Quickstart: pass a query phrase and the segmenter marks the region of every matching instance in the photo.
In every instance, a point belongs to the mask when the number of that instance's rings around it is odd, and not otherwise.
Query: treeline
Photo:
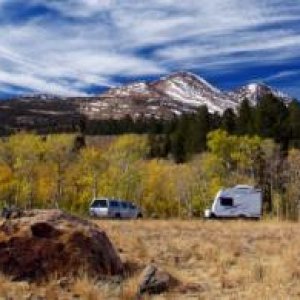
[[[158,120],[154,118],[147,119],[143,118],[133,120],[129,116],[119,120],[87,120],[81,121],[80,131],[87,135],[114,135],[130,133],[143,134],[149,134],[150,150],[151,157],[158,157],[163,158],[170,157],[174,158],[176,162],[180,163],[188,161],[193,155],[207,150],[207,134],[212,131],[218,129],[222,129],[231,134],[241,135],[259,136],[263,138],[270,138],[280,145],[281,151],[286,151],[290,147],[300,147],[300,106],[299,102],[295,100],[291,103],[287,105],[280,99],[270,94],[265,96],[258,102],[257,106],[251,106],[247,98],[239,105],[236,111],[232,109],[228,109],[221,115],[217,113],[210,113],[205,105],[198,109],[197,113],[184,115],[170,120]]]
[[[169,120],[160,120],[153,118],[141,118],[134,120],[129,116],[119,120],[81,120],[79,130],[82,134],[89,135],[114,135],[134,133],[137,134],[148,134],[150,147],[150,156],[164,158],[173,157],[177,163],[182,163],[188,161],[193,155],[207,150],[207,134],[212,131],[218,129],[223,129],[229,133],[241,136],[246,135],[252,136],[256,135],[262,138],[270,138],[280,145],[280,149],[284,152],[293,147],[300,148],[300,103],[295,100],[287,105],[280,99],[270,94],[265,96],[258,102],[257,106],[251,106],[247,98],[239,105],[236,111],[232,109],[228,109],[221,115],[217,113],[210,113],[206,106],[202,106],[193,114],[188,114]]]
[[[254,108],[246,98],[235,111],[229,108],[221,115],[217,113],[210,113],[205,105],[200,107],[196,113],[183,115],[170,120],[161,120],[154,118],[147,118],[142,116],[137,119],[132,119],[129,115],[119,120],[113,119],[102,120],[90,119],[80,116],[69,117],[52,120],[47,118],[39,123],[37,120],[30,125],[24,125],[14,129],[5,127],[5,123],[0,125],[0,136],[7,136],[16,132],[24,130],[39,133],[37,134],[79,133],[86,136],[132,134],[148,134],[150,146],[150,156],[164,158],[173,157],[177,163],[187,162],[195,154],[200,153],[207,150],[207,134],[212,131],[218,129],[222,129],[231,134],[252,136],[257,135],[263,138],[270,138],[280,145],[281,150],[284,152],[291,147],[300,147],[300,104],[296,100],[287,105],[277,98],[272,95],[265,95]]]
[[[187,161],[196,153],[200,153],[207,150],[207,134],[213,130],[222,129],[229,133],[241,136],[245,135],[254,136],[256,135],[262,138],[270,138],[280,145],[280,149],[285,152],[290,148],[300,146],[300,105],[298,101],[294,101],[288,105],[284,104],[281,100],[271,95],[267,95],[261,99],[255,107],[251,106],[247,99],[244,100],[235,112],[231,109],[227,109],[222,116],[209,113],[205,106],[199,108],[198,112],[195,114],[183,116],[167,127],[161,135],[154,134],[150,136],[151,153],[153,157],[167,157],[170,155],[179,163]]]
[[[81,119],[80,121],[79,130],[82,134],[87,135],[115,135],[132,133],[133,134],[160,134],[164,133],[170,129],[176,122],[176,120],[161,120],[153,118],[147,118],[141,117],[133,120],[129,115],[121,119],[109,119],[105,120],[87,119]]]
[[[147,135],[122,135],[101,143],[101,139],[96,143],[79,136],[65,134],[44,136],[23,133],[9,136],[0,140],[0,198],[2,206],[7,205],[29,208],[46,208],[59,207],[73,212],[87,214],[90,200],[97,196],[113,197],[134,201],[143,208],[146,216],[171,217],[182,217],[201,216],[204,209],[211,205],[215,193],[223,186],[227,187],[240,183],[258,185],[264,190],[264,209],[267,215],[285,219],[299,219],[300,181],[300,150],[290,148],[284,157],[279,145],[270,139],[263,139],[254,135],[232,135],[223,130],[217,130],[209,133],[206,138],[206,151],[193,156],[187,163],[178,164],[172,159],[154,159],[150,157],[151,149]]]

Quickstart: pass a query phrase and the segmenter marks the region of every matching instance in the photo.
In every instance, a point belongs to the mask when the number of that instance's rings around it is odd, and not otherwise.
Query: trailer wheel
[[[210,214],[210,219],[216,219],[217,218],[215,214],[213,213]]]
[[[246,220],[247,218],[247,216],[243,214],[242,214],[238,216],[239,219]]]

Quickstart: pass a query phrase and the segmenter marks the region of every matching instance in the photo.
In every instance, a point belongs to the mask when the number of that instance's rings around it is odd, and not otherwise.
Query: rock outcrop
[[[149,264],[144,270],[141,276],[141,280],[139,286],[137,294],[136,299],[140,299],[141,295],[146,294],[158,294],[162,293],[166,291],[170,288],[175,286],[178,285],[178,280],[176,279],[167,272],[163,270],[152,264]]]
[[[118,255],[109,239],[104,231],[94,224],[85,220],[70,215],[58,210],[34,210],[25,212],[18,218],[4,220],[0,226],[0,271],[16,280],[42,281],[52,276],[64,276],[71,275],[75,276],[81,272],[86,272],[90,276],[94,276],[100,278],[104,278],[115,275],[122,275],[123,271],[123,265]]]

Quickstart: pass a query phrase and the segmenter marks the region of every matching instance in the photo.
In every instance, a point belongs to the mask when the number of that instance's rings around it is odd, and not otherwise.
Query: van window
[[[119,207],[119,202],[117,201],[110,201],[110,207]]]
[[[220,205],[222,206],[226,206],[228,207],[233,206],[233,198],[227,197],[220,197]]]
[[[104,208],[107,207],[107,201],[105,200],[96,200],[92,203],[91,207],[98,208],[96,207],[100,208]]]
[[[121,202],[121,205],[123,209],[127,209],[129,206],[127,202]]]
[[[129,207],[132,209],[136,209],[136,205],[132,203],[129,203]]]

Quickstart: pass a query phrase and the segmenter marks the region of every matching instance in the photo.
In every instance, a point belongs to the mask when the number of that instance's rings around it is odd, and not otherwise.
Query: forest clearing
[[[105,230],[114,245],[124,264],[130,267],[131,271],[121,283],[97,281],[83,274],[77,278],[67,280],[55,277],[45,284],[38,285],[25,282],[13,282],[2,276],[0,280],[0,296],[7,299],[134,299],[137,289],[141,272],[151,262],[167,271],[179,281],[180,285],[160,295],[141,299],[299,299],[300,293],[299,282],[300,272],[299,261],[300,229],[298,223],[269,221],[208,221],[194,220],[190,221],[168,220],[147,220],[121,221],[95,220],[100,228]]]

